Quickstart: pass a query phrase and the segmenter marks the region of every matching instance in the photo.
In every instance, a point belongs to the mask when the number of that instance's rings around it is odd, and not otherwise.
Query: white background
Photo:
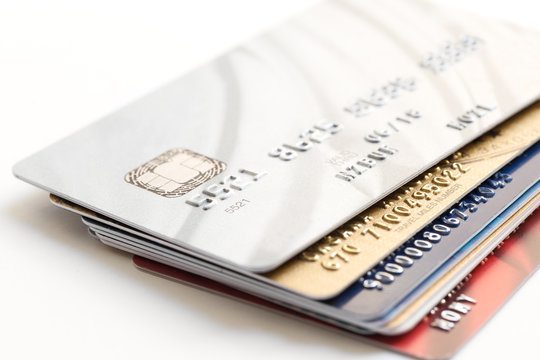
[[[129,256],[92,240],[78,218],[49,204],[47,194],[12,178],[11,167],[15,162],[140,96],[312,4],[313,0],[241,0],[109,1],[0,1],[0,104],[1,136],[0,239],[0,359],[35,358],[75,359],[122,358],[138,359],[157,358],[258,358],[391,359],[403,357],[331,332],[240,303],[139,272],[132,265]],[[540,277],[533,277],[457,355],[455,359],[488,358],[538,358]],[[469,1],[446,1],[460,7],[537,27],[538,12],[533,1]]]

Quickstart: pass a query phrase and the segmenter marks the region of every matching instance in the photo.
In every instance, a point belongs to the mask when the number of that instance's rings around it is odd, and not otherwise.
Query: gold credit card
[[[277,269],[263,275],[295,291],[317,299],[325,299],[335,296],[360,277],[445,210],[475,188],[481,182],[501,167],[521,153],[540,138],[540,102],[532,106],[481,137],[393,193],[382,201],[358,215]],[[429,240],[430,232],[422,234]]]

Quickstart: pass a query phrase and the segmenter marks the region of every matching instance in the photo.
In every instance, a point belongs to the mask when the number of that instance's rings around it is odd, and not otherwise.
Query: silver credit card
[[[275,268],[411,178],[540,97],[540,42],[532,33],[507,24],[414,1],[341,1],[326,2],[237,48],[134,103],[15,165],[15,175],[52,193],[188,250],[200,257],[222,265],[260,272]]]

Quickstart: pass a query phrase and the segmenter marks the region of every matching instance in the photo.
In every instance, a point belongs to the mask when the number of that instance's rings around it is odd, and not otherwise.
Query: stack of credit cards
[[[476,268],[480,264],[499,264],[488,256],[495,251],[500,261],[536,263],[539,249],[530,239],[538,234],[540,193],[540,37],[534,31],[418,1],[332,0],[320,4],[112,114],[16,164],[14,175],[49,192],[53,204],[80,215],[92,235],[106,244],[135,254],[134,263],[141,269],[320,324],[419,357],[449,357],[496,309],[481,303],[481,288],[491,285],[499,266]],[[536,266],[504,287],[498,306]],[[433,348],[421,346],[433,337],[446,345]],[[522,259],[514,249],[528,249],[531,259]],[[484,307],[481,318],[472,315],[478,307]]]

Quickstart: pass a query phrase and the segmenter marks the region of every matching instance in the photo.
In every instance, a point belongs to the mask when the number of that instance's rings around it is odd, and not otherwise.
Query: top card
[[[272,270],[410,179],[540,97],[540,40],[531,32],[509,25],[415,1],[339,1],[322,3],[264,35],[254,39],[130,105],[15,165],[15,175],[52,193],[163,239],[168,245],[231,268],[260,272]]]

